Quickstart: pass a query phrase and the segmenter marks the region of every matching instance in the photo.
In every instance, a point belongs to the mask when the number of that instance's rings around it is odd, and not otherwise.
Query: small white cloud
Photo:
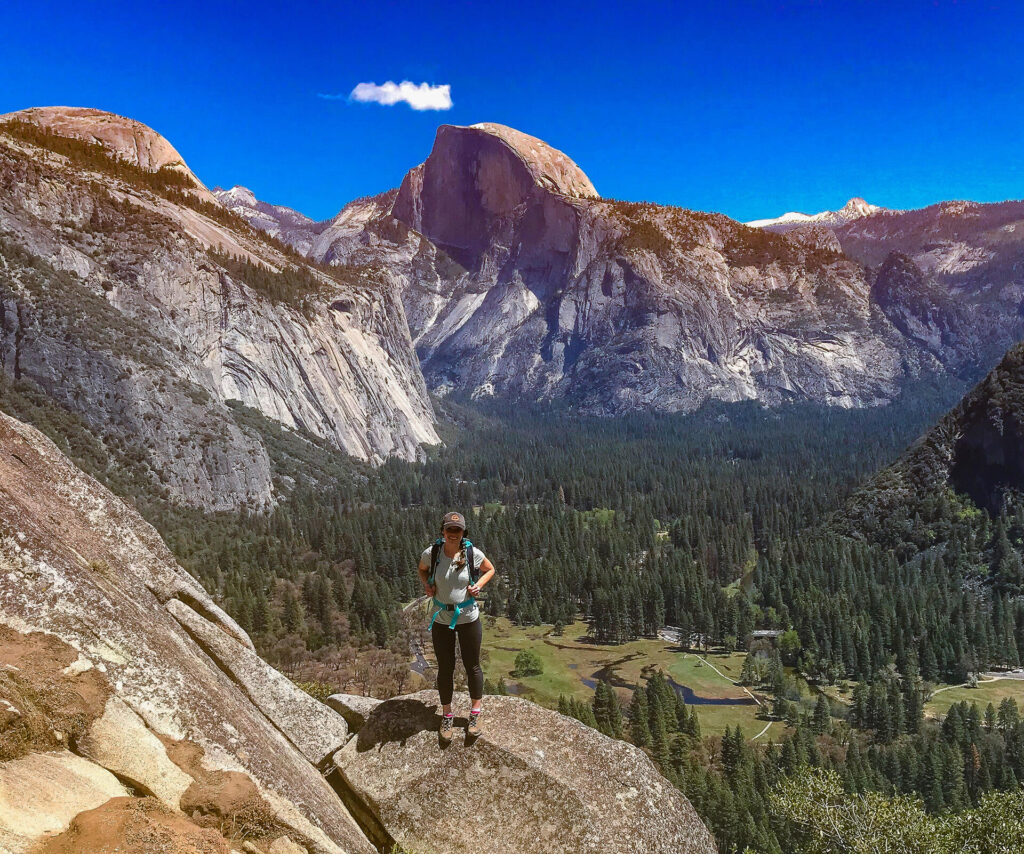
[[[359,83],[350,94],[350,99],[361,102],[372,102],[388,106],[403,102],[407,103],[413,110],[449,110],[453,105],[449,84],[431,86],[425,82],[417,85],[409,81],[403,81],[397,84],[392,80],[380,85],[373,83]]]

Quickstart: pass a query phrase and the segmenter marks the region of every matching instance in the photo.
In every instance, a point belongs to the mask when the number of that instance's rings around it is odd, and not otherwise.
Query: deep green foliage
[[[543,674],[543,662],[538,654],[532,650],[523,650],[516,655],[512,675],[518,677],[525,677]]]
[[[273,269],[240,256],[209,250],[208,253],[213,261],[226,270],[231,277],[237,281],[241,282],[268,298],[271,302],[288,304],[308,311],[310,306],[309,299],[325,291],[325,283],[307,268],[300,266],[293,266],[278,270]]]
[[[624,732],[622,715],[617,695],[607,680],[601,680],[597,684],[592,705],[596,726],[602,733],[613,738],[623,738]]]
[[[593,728],[598,729],[598,724],[593,710],[590,705],[573,697],[566,697],[560,694],[558,706],[558,710],[561,714],[572,717]]]

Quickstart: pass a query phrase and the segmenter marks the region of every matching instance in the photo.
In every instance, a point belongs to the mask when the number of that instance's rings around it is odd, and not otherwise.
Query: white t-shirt
[[[443,546],[439,549],[434,578],[436,588],[435,597],[437,601],[447,604],[455,604],[463,602],[469,596],[467,589],[470,583],[470,573],[462,551],[456,553],[456,559],[460,562],[453,566],[453,560],[446,556]],[[460,612],[457,624],[469,623],[479,618],[479,607],[475,603]],[[474,545],[473,550],[474,566],[479,569],[486,557],[482,550]],[[430,568],[432,546],[427,548],[421,555],[421,563]],[[442,611],[437,618],[437,622],[450,623],[453,611]],[[427,621],[437,610],[437,605],[431,601]]]

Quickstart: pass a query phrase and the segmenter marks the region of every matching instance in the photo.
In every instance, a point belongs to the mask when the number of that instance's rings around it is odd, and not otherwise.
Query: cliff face
[[[654,205],[602,201],[575,165],[558,171],[518,148],[518,136],[486,125],[467,128],[441,127],[429,159],[407,175],[391,211],[394,217],[445,251],[469,272],[435,287],[409,286],[405,292],[406,309],[427,380],[436,390],[564,400],[587,412],[618,413],[636,407],[664,411],[690,410],[710,398],[725,400],[758,399],[770,404],[799,399],[844,406],[872,405],[892,399],[906,375],[940,367],[932,356],[916,352],[869,299],[870,286],[862,268],[844,256],[833,240],[812,234],[776,235],[748,228],[725,217]]]
[[[381,703],[360,697],[354,705],[365,710],[356,739],[342,715],[307,696],[255,654],[248,637],[177,564],[155,531],[134,511],[76,468],[40,433],[0,412],[0,850],[16,854],[103,850],[151,854],[154,838],[171,851],[236,852],[242,839],[246,851],[261,854],[368,854],[391,851],[395,841],[434,851],[621,851],[711,854],[714,842],[686,799],[663,779],[643,752],[518,698],[494,698],[488,713],[492,728],[472,744],[440,746],[437,736],[436,694],[430,691]],[[470,813],[436,809],[439,779],[447,792],[472,793]]]
[[[911,336],[920,339],[921,335],[933,342],[941,339],[940,358],[958,370],[965,368],[975,378],[990,368],[1010,346],[1024,337],[1024,288],[1019,271],[1024,263],[1024,202],[1014,201],[990,204],[957,201],[946,202],[918,210],[878,212],[838,227],[835,232],[847,255],[882,272],[891,271],[890,254],[897,253],[916,268],[913,286],[900,287],[900,297],[888,300],[886,310],[898,325],[897,315],[912,323],[922,323]]]
[[[1024,487],[1024,345],[1019,344],[1010,349],[998,365],[938,426],[928,438],[942,448],[943,456],[947,461],[944,472],[953,490],[968,494],[977,505],[997,515],[1007,496],[1019,497]]]
[[[662,206],[601,200],[586,175],[565,155],[508,127],[486,124],[465,127],[441,126],[428,160],[409,172],[389,208],[386,195],[351,205],[317,238],[312,257],[334,263],[343,258],[386,268],[402,291],[406,314],[428,383],[434,391],[563,402],[588,413],[620,413],[634,407],[664,411],[690,410],[708,399],[757,399],[769,405],[800,399],[842,406],[875,405],[893,400],[907,380],[933,373],[975,379],[1024,331],[1024,293],[1017,279],[1024,229],[1020,203],[993,205],[949,203],[920,211],[886,211],[854,198],[843,210],[752,229],[721,216]],[[896,263],[881,266],[893,251],[905,256],[920,275]]]
[[[74,468],[47,439],[28,427],[0,413],[0,624],[5,627],[3,649],[23,651],[18,671],[7,669],[0,691],[9,713],[0,726],[6,750],[0,754],[0,787],[36,752],[61,748],[70,752],[92,777],[109,782],[86,807],[64,800],[61,784],[68,773],[56,767],[46,777],[27,783],[20,795],[21,810],[31,811],[33,786],[56,801],[45,830],[62,832],[79,809],[100,807],[112,796],[129,796],[119,781],[179,814],[186,803],[202,814],[219,814],[228,822],[251,810],[271,838],[285,833],[317,852],[374,851],[314,765],[347,740],[344,720],[299,691],[253,655],[248,637],[177,564],[153,528],[103,488]],[[27,849],[34,840],[33,826],[9,800],[0,812],[0,827]],[[53,681],[31,704],[35,683]],[[47,655],[37,649],[49,637]]]
[[[51,142],[9,132],[0,123],[0,375],[38,387],[85,420],[97,434],[133,446],[173,498],[208,508],[263,507],[273,499],[269,464],[263,444],[237,426],[224,402],[235,399],[286,425],[307,431],[360,458],[377,462],[390,454],[414,459],[421,443],[437,443],[433,413],[412,345],[399,292],[386,277],[352,266],[328,275],[287,254],[219,205],[205,202],[191,186],[163,186],[142,169],[131,172],[88,151],[60,155],[45,148]],[[34,115],[14,114],[25,122]]]
[[[976,359],[980,342],[963,310],[950,295],[930,281],[911,258],[894,250],[886,258],[876,274],[871,293],[872,299],[907,339],[932,353],[938,359],[951,365],[962,365]]]

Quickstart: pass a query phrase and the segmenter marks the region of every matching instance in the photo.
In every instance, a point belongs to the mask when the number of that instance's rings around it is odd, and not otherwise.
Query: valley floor
[[[495,684],[503,678],[509,692],[554,709],[562,695],[591,704],[597,680],[607,678],[614,687],[623,710],[628,706],[634,688],[660,668],[698,714],[704,735],[722,735],[726,728],[740,727],[748,739],[777,739],[788,729],[784,722],[771,720],[767,712],[772,699],[756,690],[751,692],[737,684],[745,653],[713,650],[706,654],[689,651],[662,639],[643,639],[618,645],[592,643],[586,622],[578,621],[566,626],[559,636],[551,625],[517,626],[506,618],[485,616],[484,667],[486,679]],[[1024,679],[1020,673],[996,673],[983,675],[977,686],[938,684],[924,708],[928,717],[941,719],[952,705],[965,700],[983,709],[991,702],[996,709],[1004,698],[1012,698],[1024,707]],[[536,652],[543,664],[543,673],[532,676],[515,676],[515,657],[524,650]],[[825,694],[846,706],[850,703],[852,683],[825,688]],[[796,679],[802,705],[813,705],[814,692],[802,679]],[[427,658],[432,659],[428,643]]]

